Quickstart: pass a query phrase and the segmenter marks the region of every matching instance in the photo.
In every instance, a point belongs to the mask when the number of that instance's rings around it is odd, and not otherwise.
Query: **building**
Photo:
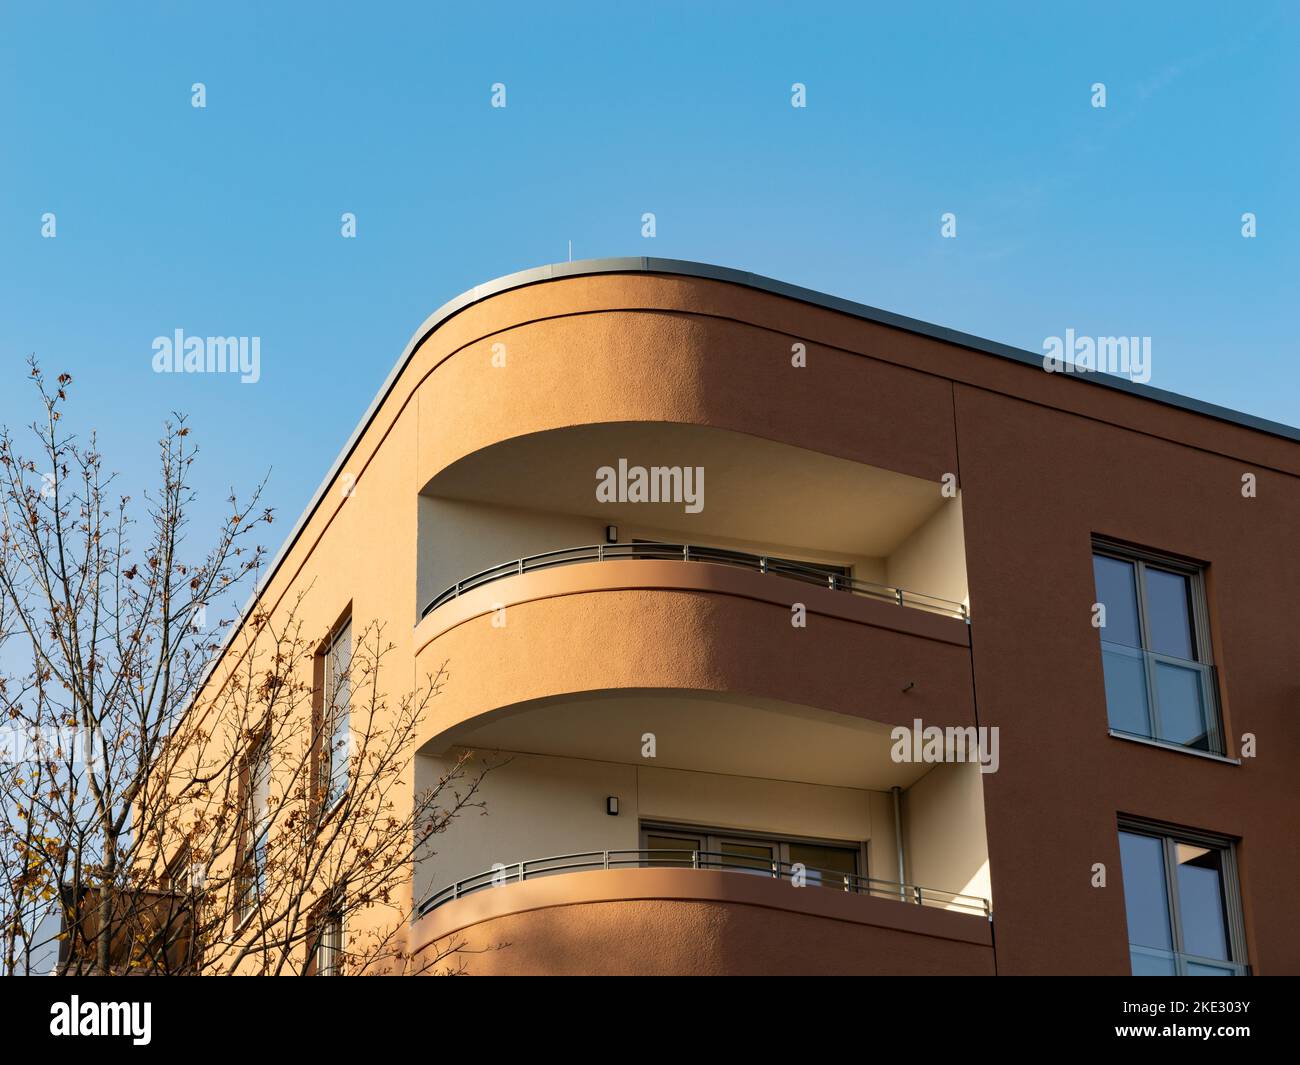
[[[1300,972],[1300,932],[1289,890],[1300,875],[1296,777],[1300,668],[1293,614],[1300,595],[1300,431],[1108,376],[1045,371],[1042,357],[736,271],[668,260],[626,259],[560,264],[484,284],[445,306],[420,328],[277,559],[262,596],[272,611],[306,588],[307,621],[346,642],[350,619],[386,618],[403,670],[418,678],[448,661],[451,675],[422,736],[413,786],[429,782],[459,749],[509,753],[485,783],[486,816],[458,820],[415,878],[408,946],[417,953],[462,936],[470,972],[999,974]]]

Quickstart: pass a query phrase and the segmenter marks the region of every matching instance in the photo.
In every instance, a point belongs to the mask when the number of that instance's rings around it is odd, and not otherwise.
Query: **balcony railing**
[[[442,905],[486,889],[541,877],[580,871],[627,868],[667,868],[717,870],[795,882],[798,877],[805,887],[833,890],[894,900],[909,904],[955,910],[992,919],[989,899],[829,870],[818,869],[777,861],[767,861],[725,852],[691,851],[688,859],[683,850],[643,849],[583,852],[524,861],[501,866],[454,883],[426,898],[417,909],[417,916],[423,916]]]
[[[1102,640],[1104,678],[1111,729],[1115,733],[1223,756],[1225,751],[1219,720],[1217,673],[1214,666]]]
[[[899,588],[859,580],[812,565],[779,558],[699,545],[656,543],[629,543],[581,546],[547,552],[496,565],[459,581],[434,598],[423,610],[422,617],[444,604],[471,590],[504,578],[571,564],[620,560],[667,560],[727,565],[906,606],[961,619],[969,623],[969,612],[964,604]]]

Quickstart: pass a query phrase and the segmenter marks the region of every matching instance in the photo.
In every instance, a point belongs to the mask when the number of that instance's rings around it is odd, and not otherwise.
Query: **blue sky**
[[[507,272],[573,257],[648,255],[703,260],[760,273],[1037,351],[1048,335],[1150,335],[1155,386],[1300,425],[1300,372],[1296,369],[1300,18],[1292,4],[699,4],[366,4],[0,3],[0,422],[15,425],[33,412],[21,373],[28,352],[75,378],[75,426],[99,428],[102,447],[133,492],[149,484],[158,425],[170,410],[186,411],[204,452],[194,482],[216,511],[229,486],[249,488],[270,468],[269,499],[287,532],[419,323],[452,295]],[[180,328],[189,334],[261,337],[261,381],[152,373],[152,339]],[[339,237],[342,212],[357,214],[357,239]],[[940,215],[957,214],[958,238],[940,237]],[[807,84],[808,107],[790,107],[791,83]],[[508,107],[490,108],[492,83],[506,83]],[[1242,239],[1240,216],[1257,214],[1258,237]],[[1106,83],[1107,108],[1090,106],[1092,83]],[[207,108],[191,107],[192,83],[206,84]],[[657,237],[640,236],[644,211],[656,213]],[[57,214],[57,237],[40,236],[45,212]]]

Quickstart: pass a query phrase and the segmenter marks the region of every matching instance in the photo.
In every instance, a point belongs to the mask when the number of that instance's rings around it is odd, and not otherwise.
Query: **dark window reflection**
[[[1102,641],[1140,648],[1141,641],[1133,563],[1100,555],[1094,555],[1094,570],[1097,600],[1106,607],[1105,626],[1101,630]]]
[[[1179,842],[1176,846],[1178,865],[1177,872],[1179,907],[1184,952],[1206,958],[1229,960],[1229,945],[1222,882],[1222,852]]]
[[[1147,622],[1150,641],[1149,650],[1186,660],[1195,660],[1192,629],[1188,579],[1185,575],[1157,569],[1148,566],[1145,571],[1148,614]]]
[[[1124,889],[1130,944],[1172,950],[1172,943],[1162,840],[1153,837],[1121,832],[1120,836]]]

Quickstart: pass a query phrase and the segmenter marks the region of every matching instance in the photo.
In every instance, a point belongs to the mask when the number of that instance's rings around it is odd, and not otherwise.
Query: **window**
[[[339,625],[321,650],[323,679],[321,708],[318,717],[317,766],[317,794],[325,811],[332,810],[347,790],[351,747],[350,712],[350,675],[352,648],[352,627],[350,618]]]
[[[316,974],[322,976],[333,976],[340,975],[341,969],[342,939],[342,917],[337,914],[329,914],[322,927],[317,951]]]
[[[1132,974],[1137,975],[1245,975],[1244,941],[1233,851],[1229,841],[1183,830],[1167,830],[1138,823],[1121,823],[1120,842]]]
[[[269,740],[263,739],[255,743],[240,773],[241,805],[240,855],[236,883],[236,915],[241,925],[253,911],[264,892],[265,884],[267,839],[270,815],[269,799],[271,770]]]
[[[647,851],[646,864],[653,866],[692,867],[728,870],[771,877],[777,872],[784,878],[789,878],[796,863],[804,865],[806,885],[832,887],[842,890],[855,885],[859,867],[860,845],[811,842],[790,838],[771,837],[709,829],[645,826],[642,832],[642,848]]]
[[[166,868],[163,877],[163,889],[170,892],[180,894],[188,892],[194,885],[194,866],[189,845],[184,843]]]
[[[1113,732],[1221,755],[1224,751],[1209,638],[1201,567],[1171,559],[1097,542],[1093,556],[1097,600],[1104,608],[1104,624],[1099,627],[1109,722]]]
[[[312,951],[307,970],[308,975],[325,976],[341,976],[343,969],[343,915],[336,905],[337,895],[326,907],[320,910],[312,922],[308,934],[308,949]]]

